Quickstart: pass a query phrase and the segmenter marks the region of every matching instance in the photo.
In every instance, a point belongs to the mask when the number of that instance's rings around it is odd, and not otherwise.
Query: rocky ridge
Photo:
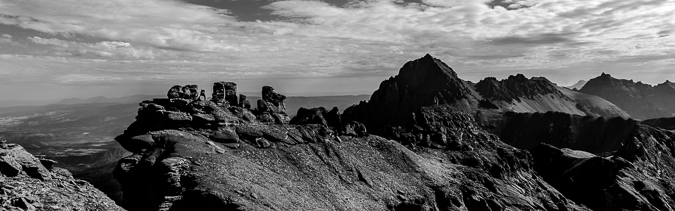
[[[597,210],[672,210],[673,198],[673,132],[648,126],[630,119],[583,116],[551,112],[534,114],[506,112],[496,102],[549,94],[567,96],[564,91],[539,78],[528,79],[523,76],[514,76],[513,80],[535,80],[535,87],[513,84],[507,93],[494,87],[510,87],[490,78],[491,84],[477,86],[492,90],[494,94],[478,94],[471,83],[460,80],[452,69],[439,60],[428,55],[406,64],[397,76],[384,81],[368,102],[363,102],[348,109],[341,115],[337,109],[302,108],[294,118],[289,120],[284,111],[284,97],[265,88],[256,109],[248,109],[239,102],[225,100],[219,95],[214,95],[215,100],[184,98],[157,99],[142,102],[137,119],[116,141],[135,154],[121,160],[114,173],[124,191],[124,206],[131,210],[183,210],[201,208],[243,210],[585,210],[589,208]],[[236,92],[221,91],[227,95],[236,96]],[[598,101],[586,96],[577,97],[593,101]]]
[[[85,181],[73,178],[71,174],[65,169],[54,167],[55,161],[42,158],[38,159],[29,153],[21,146],[14,144],[0,143],[0,210],[125,210],[117,206],[117,205],[103,193]]]
[[[613,104],[598,97],[588,95],[560,87],[543,77],[533,77],[529,79],[521,74],[517,74],[501,81],[491,77],[486,78],[480,81],[474,86],[476,90],[483,97],[504,110],[524,113],[533,112],[543,112],[554,111],[580,115],[612,117],[622,117],[629,118],[628,114]]]
[[[482,129],[499,136],[496,140],[502,141],[518,148],[527,150],[534,154],[535,171],[572,200],[596,210],[637,209],[650,210],[672,210],[668,204],[672,204],[672,185],[669,179],[662,180],[664,175],[661,171],[671,171],[673,157],[670,154],[670,132],[643,125],[639,122],[621,117],[612,118],[576,115],[562,112],[528,113],[503,112],[490,106],[483,106],[470,110],[451,104],[445,104],[452,109],[442,112],[431,112],[440,106],[428,106],[411,113],[402,112],[397,114],[410,117],[405,125],[388,125],[382,130],[375,130],[374,133],[396,140],[414,149],[423,149],[434,148],[456,150],[464,150],[462,135],[446,128],[424,126],[429,122],[451,124],[464,121],[447,118],[463,112],[471,113]],[[543,94],[558,94],[564,99],[567,95],[564,88],[557,88],[545,79],[535,78],[529,80],[521,75],[502,81],[487,79],[475,85],[482,97],[488,98],[479,100],[479,104],[488,101],[500,107],[496,102],[528,98]],[[580,95],[573,95],[578,99],[600,102],[597,98]],[[570,159],[578,154],[582,154],[581,160],[555,162],[551,160]],[[606,108],[616,111],[621,109],[606,107],[599,107],[596,111],[607,111]],[[347,116],[342,118],[373,118],[373,116]],[[648,155],[665,156],[659,159],[650,159]],[[657,170],[657,174],[651,174],[662,166],[670,166],[663,170]],[[354,111],[344,113],[348,115],[353,113],[362,114]],[[568,172],[560,178],[560,172]],[[378,104],[371,101],[363,104]],[[360,109],[357,105],[353,109]],[[567,153],[571,149],[574,153]],[[434,117],[432,122],[429,117]]]
[[[675,100],[673,100],[675,95],[675,89],[672,83],[668,82],[654,86],[640,82],[634,82],[633,80],[617,79],[608,74],[602,73],[600,76],[590,80],[580,91],[581,92],[601,97],[615,104],[624,110],[634,118],[643,120],[648,119],[664,117],[672,117],[675,112]]]
[[[130,210],[183,210],[199,208],[243,210],[499,210],[507,209],[547,210],[586,210],[560,194],[533,171],[531,156],[525,151],[516,149],[499,141],[498,137],[479,128],[471,115],[448,105],[425,107],[417,110],[418,118],[408,120],[418,128],[402,135],[418,142],[414,151],[398,142],[367,134],[364,124],[343,118],[336,109],[329,111],[321,108],[300,110],[297,116],[287,124],[282,121],[260,121],[265,112],[273,112],[283,104],[283,99],[275,103],[270,99],[258,104],[275,108],[250,110],[229,104],[219,105],[212,101],[171,98],[142,102],[137,119],[117,141],[134,154],[121,160],[114,173],[124,191],[124,206]]]

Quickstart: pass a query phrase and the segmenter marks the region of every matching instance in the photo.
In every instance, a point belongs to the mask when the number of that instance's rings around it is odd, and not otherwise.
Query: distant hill
[[[57,102],[57,100],[0,100],[0,108],[7,107],[26,106],[41,106]]]
[[[567,88],[572,89],[577,89],[577,90],[582,88],[587,82],[586,80],[581,80],[576,83],[570,86],[565,87]]]
[[[147,99],[162,97],[164,96],[159,95],[144,95],[140,94],[136,95],[122,97],[110,98],[101,96],[83,99],[79,98],[67,98],[53,104],[59,104],[72,105],[76,104],[99,103],[137,103]]]

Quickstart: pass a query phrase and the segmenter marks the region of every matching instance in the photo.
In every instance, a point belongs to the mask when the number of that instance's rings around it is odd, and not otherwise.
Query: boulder
[[[183,87],[179,85],[173,85],[175,86],[171,87],[167,94],[168,99],[181,98],[182,89]]]
[[[249,100],[247,99],[246,95],[240,94],[239,96],[240,104],[239,102],[239,107],[241,107],[247,109],[251,109],[251,105]]]
[[[315,124],[328,125],[328,124],[323,115],[329,112],[323,107],[308,109],[300,107],[298,111],[295,117],[294,117],[290,120],[290,124],[296,124],[300,125],[305,124]]]
[[[240,141],[238,136],[236,132],[228,129],[222,129],[224,130],[219,130],[214,133],[210,136],[210,139],[216,142],[221,143],[237,143]]]

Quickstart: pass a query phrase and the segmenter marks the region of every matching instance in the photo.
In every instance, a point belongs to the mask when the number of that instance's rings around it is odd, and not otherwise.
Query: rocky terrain
[[[396,141],[368,134],[369,129],[349,115],[340,115],[337,109],[301,109],[295,118],[288,122],[283,107],[283,96],[263,87],[263,98],[257,102],[257,109],[247,109],[244,102],[236,101],[236,84],[216,87],[214,99],[208,100],[195,99],[191,94],[169,94],[169,99],[156,99],[142,102],[136,121],[116,141],[135,154],[121,160],[115,171],[115,176],[122,185],[124,196],[124,206],[130,210],[183,210],[204,207],[240,210],[495,210],[511,209],[532,210],[587,210],[562,195],[548,184],[534,171],[532,158],[528,152],[514,148],[500,141],[498,137],[480,128],[471,113],[464,112],[472,105],[478,105],[478,97],[465,82],[458,80],[443,82],[439,80],[437,86],[445,86],[440,93],[432,86],[421,83],[414,87],[433,99],[415,98],[434,105],[412,104],[388,112],[414,112],[415,119],[390,119],[412,127],[400,128]],[[397,80],[430,80],[441,77],[451,79],[456,76],[452,70],[414,62],[406,65],[410,71],[406,77],[391,79],[389,83],[394,91],[398,84]],[[375,92],[374,98],[389,99],[391,95]]]
[[[655,86],[638,82],[634,82],[633,80],[617,79],[608,74],[602,73],[600,76],[590,80],[580,91],[581,92],[601,97],[613,103],[636,119],[644,120],[648,119],[664,117],[672,117],[675,112],[675,89],[673,84],[668,81],[662,84]]]
[[[121,160],[115,171],[115,176],[122,185],[124,193],[124,206],[130,210],[185,210],[200,207],[240,210],[453,210],[461,209],[478,210],[524,209],[585,210],[567,199],[546,183],[532,169],[533,163],[529,154],[500,142],[496,136],[481,130],[470,115],[460,111],[448,112],[452,107],[439,106],[421,111],[426,115],[425,122],[417,125],[423,129],[414,135],[426,137],[430,147],[421,147],[414,151],[398,142],[367,134],[361,123],[341,119],[335,110],[309,109],[300,112],[288,125],[283,108],[283,96],[265,88],[257,109],[247,110],[240,101],[219,100],[237,95],[233,88],[224,88],[214,101],[192,100],[192,96],[144,101],[136,121],[117,140],[128,150],[135,154]],[[442,143],[443,137],[453,137],[454,143]],[[433,135],[425,134],[436,130],[445,131]]]
[[[341,114],[338,108],[301,108],[292,119],[285,112],[286,97],[270,87],[263,87],[261,99],[252,106],[248,99],[237,94],[235,82],[216,82],[211,99],[201,98],[196,92],[177,87],[171,89],[166,97],[142,102],[135,121],[116,140],[133,155],[121,159],[113,173],[123,190],[122,206],[130,210],[183,210],[203,208],[241,210],[602,210],[673,210],[675,186],[674,132],[626,118],[618,108],[605,105],[585,110],[578,115],[562,112],[532,113],[515,112],[500,103],[553,95],[570,102],[607,103],[602,98],[552,86],[548,80],[541,78],[528,79],[519,75],[500,81],[489,78],[476,84],[461,80],[451,68],[439,60],[428,56],[406,63],[397,76],[384,81],[368,101],[348,108]],[[605,117],[599,111],[620,116]]]
[[[543,114],[507,113],[488,121],[482,114],[482,126],[488,128],[505,142],[522,149],[527,149],[532,153],[534,160],[534,169],[550,184],[573,201],[585,205],[594,210],[672,210],[675,203],[675,183],[674,132],[652,127],[631,119],[581,116],[550,112]]]
[[[29,153],[21,146],[13,144],[0,143],[0,210],[99,210],[103,211],[112,210],[124,210],[116,204],[103,193],[85,181],[73,178],[67,170],[54,167],[55,161],[47,159],[38,159]]]

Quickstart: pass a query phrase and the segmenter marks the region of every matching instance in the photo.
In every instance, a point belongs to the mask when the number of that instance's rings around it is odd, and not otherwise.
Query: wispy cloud
[[[603,70],[579,72],[574,77],[591,77],[618,62],[628,63],[634,68],[652,68],[672,64],[672,60],[662,59],[675,52],[675,36],[671,36],[675,24],[675,2],[671,0],[591,0],[587,1],[567,0],[423,0],[411,2],[396,0],[353,0],[343,6],[329,2],[297,0],[273,1],[259,9],[279,19],[265,21],[239,21],[232,10],[195,5],[176,0],[92,0],[86,1],[64,0],[0,0],[0,23],[61,36],[56,38],[34,35],[23,37],[0,37],[0,52],[21,58],[0,58],[4,63],[0,73],[19,70],[18,81],[30,81],[32,77],[59,84],[120,83],[135,81],[211,80],[216,77],[238,80],[264,80],[268,78],[301,79],[308,82],[329,79],[347,81],[356,78],[372,78],[373,84],[394,73],[406,61],[430,53],[446,61],[464,77],[473,80],[487,76],[529,72],[536,75],[550,76],[564,83],[580,79],[551,71],[583,67],[593,67]],[[70,38],[75,35],[101,39],[87,42]],[[10,48],[8,41],[22,46]],[[316,89],[335,89],[340,87],[320,87]]]

